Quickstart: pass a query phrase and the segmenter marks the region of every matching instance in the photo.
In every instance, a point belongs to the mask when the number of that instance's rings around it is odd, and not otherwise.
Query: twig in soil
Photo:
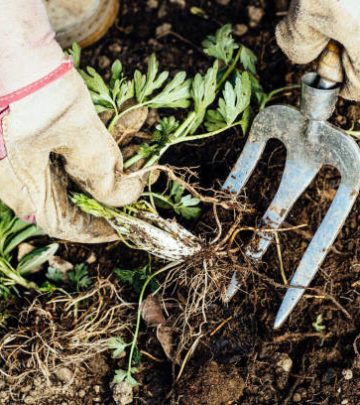
[[[289,284],[288,283],[284,269],[283,263],[282,254],[279,236],[278,237],[278,233],[274,233],[274,234],[276,249],[278,257],[280,270],[281,276],[285,285]]]
[[[227,323],[233,319],[233,316],[230,316],[224,320],[218,325],[217,326],[214,330],[210,332],[210,336],[213,336],[214,335],[224,327]]]
[[[272,342],[277,344],[290,341],[300,341],[309,338],[320,338],[325,340],[329,338],[334,335],[330,332],[326,334],[315,332],[312,333],[286,333],[282,335],[278,336],[275,336],[272,341]]]
[[[140,353],[145,356],[154,361],[158,363],[162,363],[166,360],[163,360],[151,354],[144,350],[140,350]]]

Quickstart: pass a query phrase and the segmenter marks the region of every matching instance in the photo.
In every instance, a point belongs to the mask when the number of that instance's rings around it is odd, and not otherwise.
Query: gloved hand
[[[103,220],[91,217],[81,212],[69,200],[66,189],[68,177],[101,202],[114,206],[120,206],[134,202],[143,191],[144,179],[135,175],[128,176],[124,174],[122,156],[117,145],[96,114],[88,91],[77,71],[73,68],[56,80],[20,99],[25,85],[28,94],[29,85],[37,83],[60,66],[64,60],[62,50],[55,41],[41,0],[0,0],[1,11],[0,20],[0,199],[13,209],[20,218],[36,218],[37,225],[51,236],[76,242],[95,243],[117,240],[117,236],[111,227]],[[141,127],[145,116],[139,113],[137,123],[132,119],[132,132]],[[63,167],[50,159],[53,153],[63,157]]]
[[[334,39],[343,45],[342,61],[345,77],[341,94],[345,99],[360,100],[360,0],[292,0],[287,17],[278,24],[276,31],[277,42],[286,55],[295,63],[306,64],[317,58],[321,53],[330,39]]]

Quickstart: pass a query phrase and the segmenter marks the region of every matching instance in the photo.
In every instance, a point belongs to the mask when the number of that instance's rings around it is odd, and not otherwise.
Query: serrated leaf
[[[190,103],[190,94],[191,80],[186,80],[186,72],[178,72],[175,76],[164,88],[160,93],[153,98],[149,106],[155,108],[185,108],[189,107]]]
[[[117,369],[116,371],[115,369],[115,375],[113,381],[114,383],[118,383],[127,382],[131,387],[135,387],[139,385],[135,378],[125,370],[121,369]],[[137,369],[133,368],[131,369],[131,373],[136,373],[137,371]]]
[[[203,42],[202,44],[204,51],[207,55],[211,56],[223,61],[227,66],[231,62],[233,55],[234,51],[239,47],[235,42],[231,34],[232,30],[231,24],[226,24],[217,31],[214,36],[212,35],[208,36]]]
[[[79,45],[75,42],[71,45],[73,46],[67,51],[70,56],[71,56],[73,63],[74,67],[79,70],[81,58],[81,49]]]
[[[74,269],[68,272],[68,276],[69,280],[74,286],[77,291],[88,288],[92,283],[88,273],[88,268],[86,264],[82,263],[74,266]]]
[[[257,58],[255,54],[248,48],[243,45],[241,47],[240,60],[244,68],[244,69],[249,71],[253,74],[255,75],[256,73],[256,67],[255,65],[257,61]]]
[[[113,350],[112,357],[113,358],[115,359],[120,358],[120,357],[124,352],[126,348],[129,345],[120,337],[114,337],[109,339],[108,344],[109,349]]]
[[[194,101],[194,108],[196,115],[196,119],[194,124],[191,130],[191,133],[194,133],[201,123],[202,123],[206,113],[207,108],[212,104],[215,99],[216,95],[217,74],[218,70],[218,63],[216,60],[213,67],[208,70],[205,76],[198,74],[195,77],[192,84],[191,94]]]
[[[240,114],[244,112],[250,104],[251,98],[251,81],[248,73],[246,71],[236,77],[235,83],[234,87],[230,82],[226,82],[223,91],[223,97],[219,99],[217,111],[212,110],[208,111],[205,124],[206,128],[210,131],[215,131],[221,128],[232,125],[236,120]]]
[[[23,257],[20,261],[18,265],[18,270],[21,275],[25,275],[39,269],[41,265],[47,262],[50,258],[54,256],[59,247],[60,244],[54,243],[47,246],[35,249]]]
[[[153,92],[161,87],[164,83],[168,77],[169,73],[165,71],[158,75],[158,62],[154,53],[149,58],[148,66],[148,70],[146,76],[137,70],[134,75],[135,94],[137,102],[141,103],[145,101]]]
[[[64,278],[64,274],[58,269],[54,267],[50,266],[49,266],[47,270],[46,277],[50,280],[54,282],[63,282],[65,277]]]

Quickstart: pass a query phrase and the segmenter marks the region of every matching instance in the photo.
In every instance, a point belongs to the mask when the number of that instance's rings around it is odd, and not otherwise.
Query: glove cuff
[[[45,76],[38,80],[30,84],[15,91],[0,97],[0,111],[4,109],[10,105],[10,104],[20,100],[36,92],[42,88],[55,81],[60,78],[72,69],[73,65],[72,61],[69,57],[57,68]]]

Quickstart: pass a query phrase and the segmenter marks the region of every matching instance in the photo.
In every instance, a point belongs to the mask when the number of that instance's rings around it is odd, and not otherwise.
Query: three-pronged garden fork
[[[275,320],[274,328],[279,328],[286,320],[310,284],[335,240],[349,213],[358,195],[360,184],[360,151],[355,141],[342,131],[327,122],[334,110],[343,76],[340,58],[340,48],[336,43],[330,42],[321,57],[317,73],[307,73],[302,78],[301,110],[285,105],[276,105],[266,108],[256,116],[247,141],[238,161],[225,182],[224,188],[234,193],[239,193],[246,184],[263,152],[269,139],[278,139],[285,145],[287,153],[284,172],[276,195],[262,218],[261,227],[255,234],[245,252],[246,256],[255,262],[259,263],[272,241],[274,233],[265,231],[260,229],[278,229],[296,201],[311,182],[323,165],[331,165],[339,170],[341,177],[340,185],[329,209],[304,254],[288,288]],[[237,276],[235,272],[225,294],[225,300],[229,301],[238,289]]]

